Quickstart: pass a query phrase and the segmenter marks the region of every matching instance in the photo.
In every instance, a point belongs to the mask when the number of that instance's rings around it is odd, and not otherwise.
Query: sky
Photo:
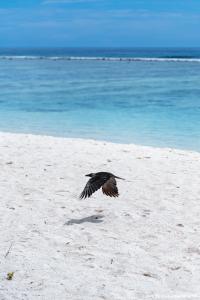
[[[200,47],[200,0],[0,0],[0,47]]]

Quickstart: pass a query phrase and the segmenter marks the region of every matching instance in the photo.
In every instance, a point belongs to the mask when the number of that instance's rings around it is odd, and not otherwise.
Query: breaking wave
[[[185,62],[195,62],[200,63],[200,58],[188,57],[169,57],[159,58],[151,57],[153,58],[141,57],[90,57],[84,56],[86,57],[70,56],[12,56],[6,56],[0,55],[0,60],[51,60],[56,61],[60,60],[73,61],[115,61],[136,62]]]

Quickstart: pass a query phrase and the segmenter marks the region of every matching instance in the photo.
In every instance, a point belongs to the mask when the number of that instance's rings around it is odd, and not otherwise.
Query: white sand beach
[[[95,300],[104,299],[108,300],[161,299],[200,299],[200,153],[173,149],[163,149],[133,145],[114,144],[89,140],[73,139],[18,134],[0,133],[0,266],[0,300],[30,300],[34,299],[49,300]],[[120,196],[116,198],[107,197],[99,190],[90,199],[80,200],[79,196],[88,179],[85,174],[100,171],[109,171],[128,180],[118,182]],[[8,272],[15,272],[11,281],[6,278]]]

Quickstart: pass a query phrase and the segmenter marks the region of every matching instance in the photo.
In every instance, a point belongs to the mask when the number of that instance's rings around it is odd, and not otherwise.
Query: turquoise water
[[[111,49],[109,53],[104,50],[97,50],[93,53],[81,50],[76,54],[72,48],[69,53],[63,50],[27,50],[0,49],[0,68],[0,131],[19,132],[71,137],[77,137],[165,147],[173,147],[200,151],[200,51],[196,49],[190,50],[178,49],[172,53],[169,49],[145,50],[119,50]],[[94,57],[121,58],[112,60],[94,59]],[[137,58],[141,60],[128,60],[123,58]],[[83,59],[74,59],[78,57]]]

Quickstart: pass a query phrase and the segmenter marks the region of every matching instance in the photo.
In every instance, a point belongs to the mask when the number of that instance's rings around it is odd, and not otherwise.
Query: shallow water
[[[145,60],[136,61],[98,60],[67,60],[73,53],[63,53],[59,54],[53,50],[43,57],[44,53],[39,54],[34,52],[11,52],[1,49],[0,66],[0,131],[21,132],[71,137],[92,138],[117,142],[133,143],[156,146],[200,150],[200,62],[191,60],[199,57],[199,50],[172,53],[166,49],[157,53],[143,53],[144,58],[151,57],[158,58],[169,57],[177,60],[155,60],[151,61]],[[113,52],[109,55],[98,50],[92,57],[136,57],[142,57],[140,50],[137,55],[132,52],[128,54],[118,53]],[[90,57],[91,53],[87,55],[79,50],[79,53],[73,56]],[[60,59],[45,59],[47,58],[57,57]],[[31,55],[33,59],[28,59],[27,55]]]

